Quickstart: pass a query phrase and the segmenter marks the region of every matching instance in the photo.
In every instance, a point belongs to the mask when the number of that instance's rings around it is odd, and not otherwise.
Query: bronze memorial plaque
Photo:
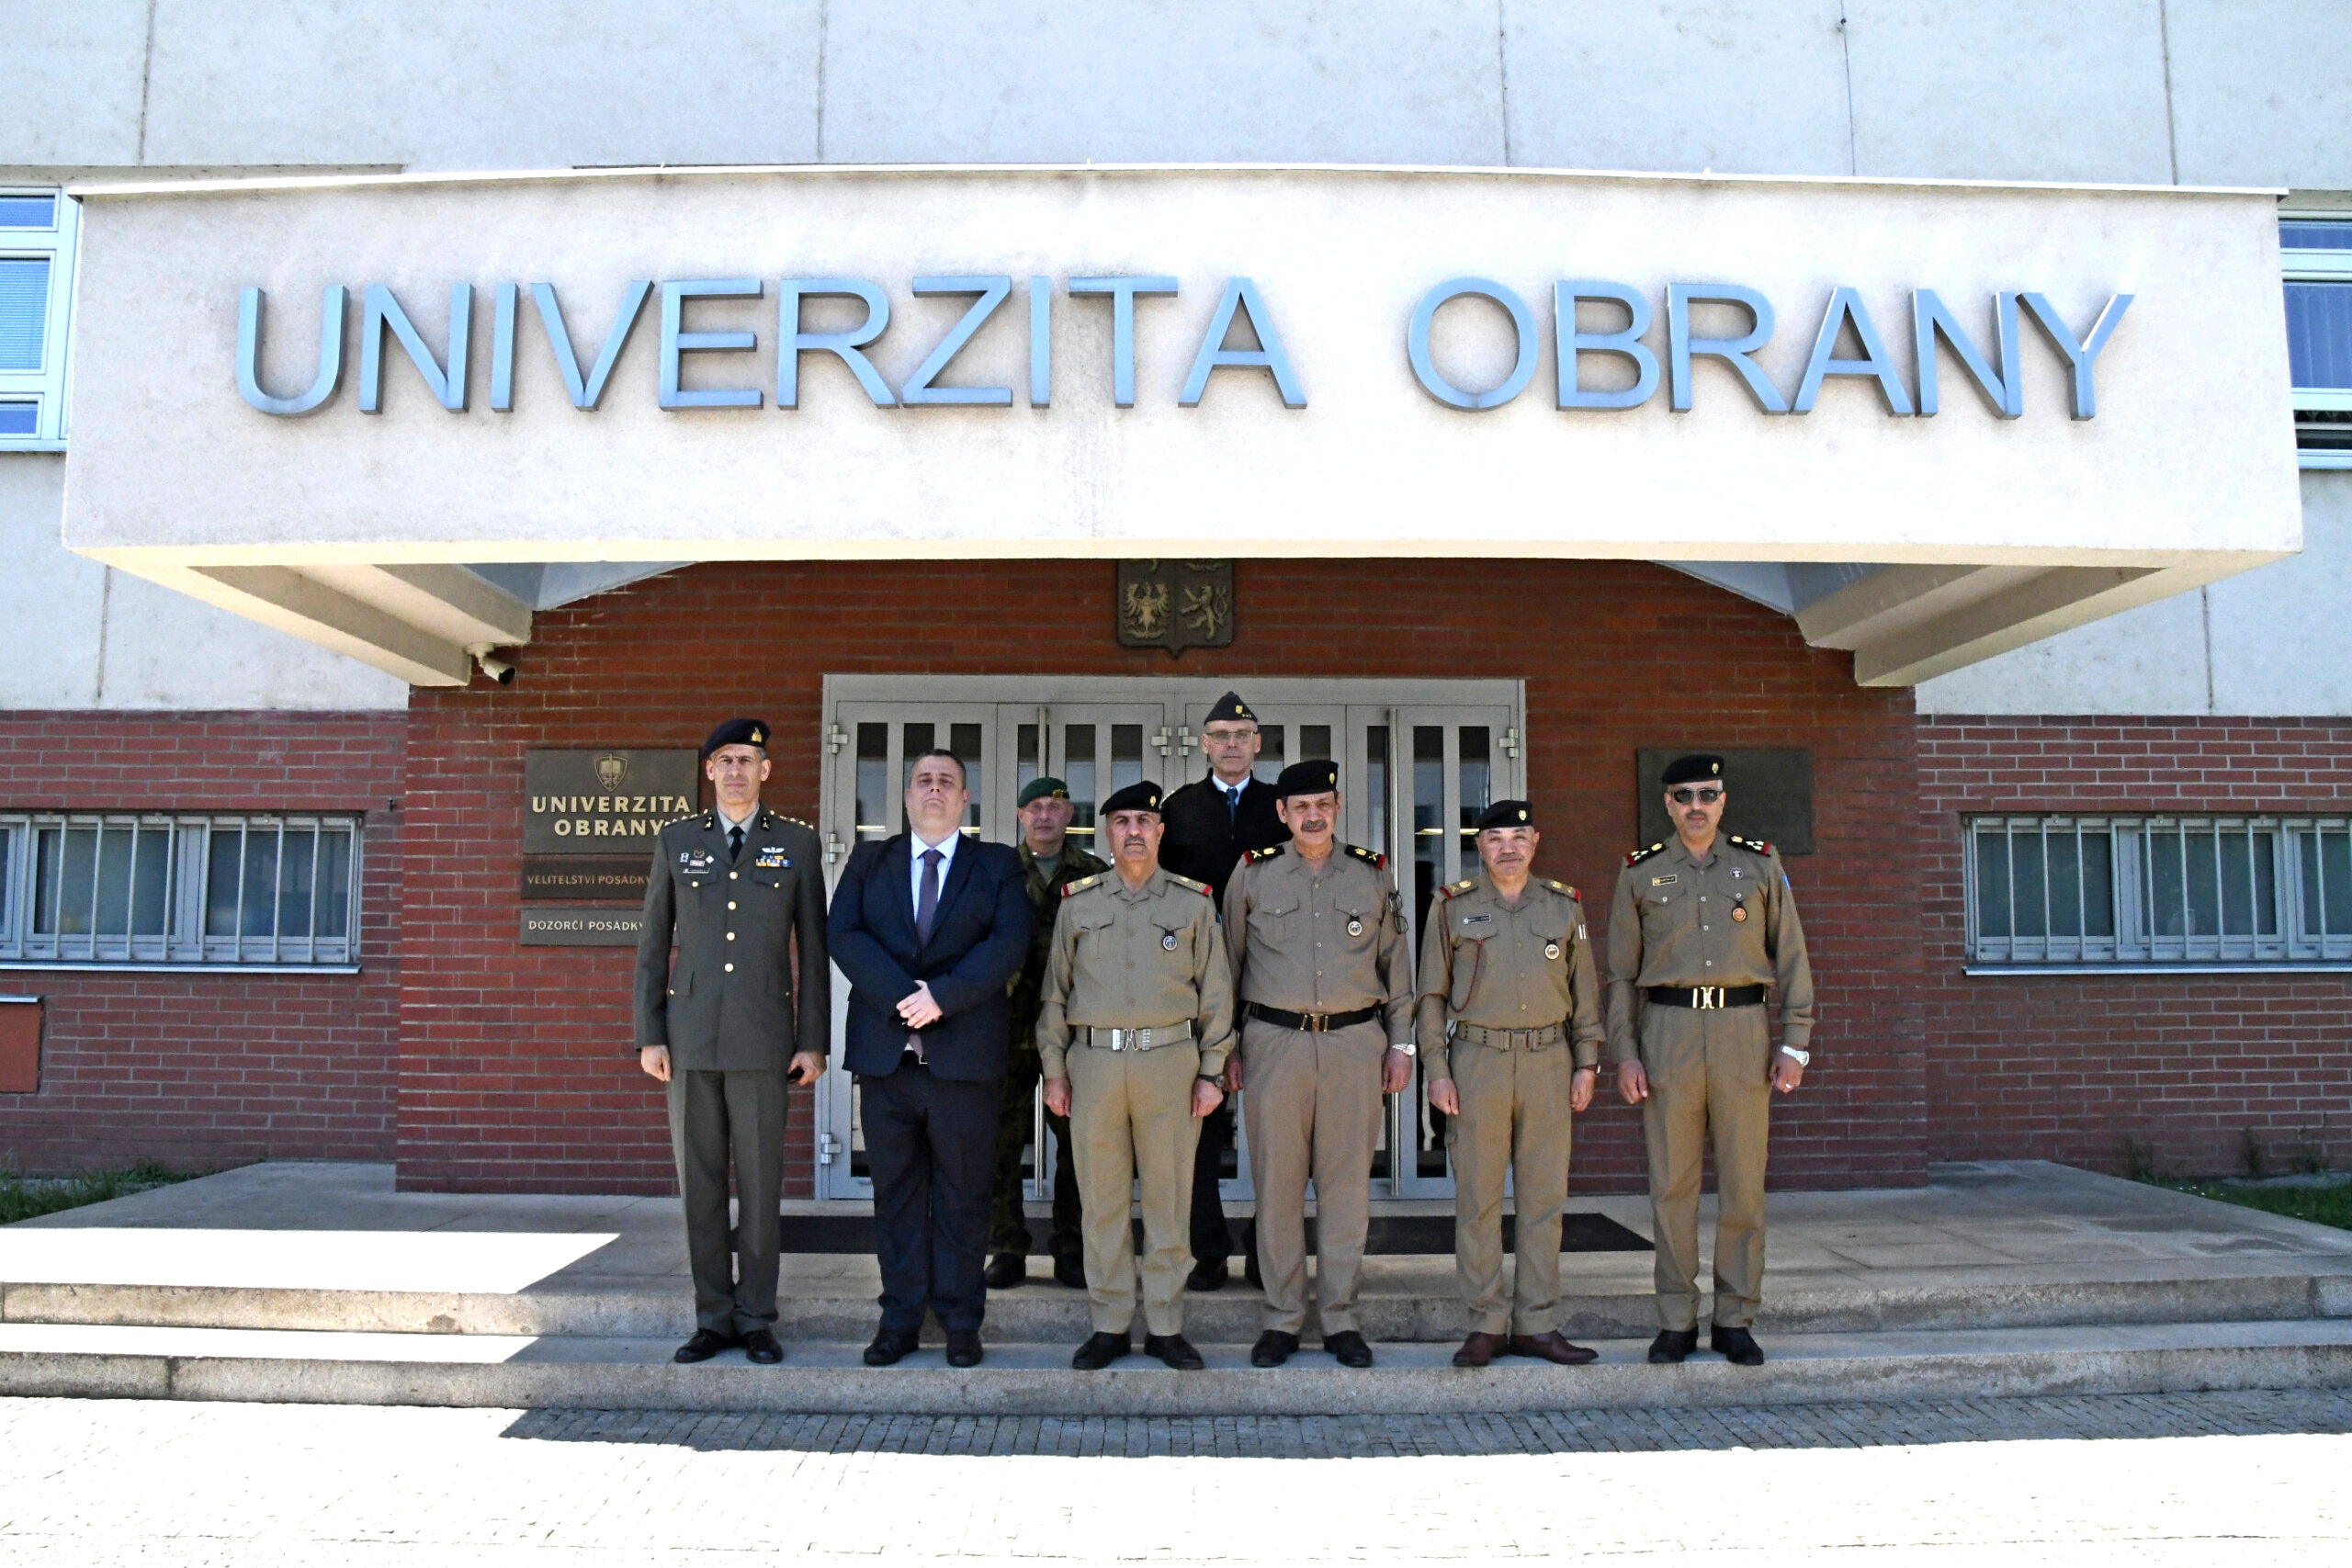
[[[530,750],[525,759],[526,813],[522,848],[524,855],[605,856],[638,859],[641,868],[649,864],[660,829],[699,809],[696,753],[692,750]]]
[[[608,946],[635,947],[642,926],[642,911],[638,908],[605,906],[537,904],[525,906],[521,911],[519,939],[521,945]]]

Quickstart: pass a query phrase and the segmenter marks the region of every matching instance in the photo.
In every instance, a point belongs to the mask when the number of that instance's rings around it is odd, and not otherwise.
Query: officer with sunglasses
[[[1765,1251],[1764,1183],[1770,1098],[1794,1091],[1804,1077],[1815,1019],[1813,981],[1793,896],[1778,852],[1767,843],[1718,833],[1726,801],[1722,757],[1702,754],[1678,758],[1662,773],[1673,840],[1631,852],[1618,880],[1608,929],[1608,1043],[1623,1099],[1643,1108],[1654,1218],[1656,1289],[1662,1329],[1647,1353],[1653,1363],[1679,1362],[1697,1348],[1697,1220],[1703,1153],[1713,1141],[1719,1201],[1710,1348],[1742,1366],[1760,1365],[1764,1358],[1750,1331],[1760,1296]],[[1781,1043],[1771,1044],[1766,999],[1778,991]]]

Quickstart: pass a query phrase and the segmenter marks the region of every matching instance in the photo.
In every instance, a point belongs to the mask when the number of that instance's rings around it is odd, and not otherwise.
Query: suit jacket
[[[667,1045],[678,1070],[783,1069],[794,1052],[827,1053],[830,1045],[831,983],[820,844],[811,828],[763,808],[751,822],[741,856],[734,856],[714,810],[669,824],[658,837],[643,911],[635,979],[636,1037],[639,1046]],[[797,1016],[793,938],[797,937]]]
[[[896,1012],[897,1004],[925,982],[945,1015],[922,1032],[928,1069],[943,1079],[975,1082],[1001,1079],[1006,1074],[1011,1028],[1009,984],[1020,971],[1030,946],[1033,919],[1021,863],[1012,847],[969,840],[958,846],[947,871],[929,942],[919,942],[916,932],[910,834],[857,845],[833,894],[827,923],[831,958],[853,982],[845,1031],[845,1064],[858,1076],[885,1077],[899,1069],[910,1031]]]
[[[1164,838],[1160,861],[1165,869],[1209,885],[1221,907],[1224,892],[1241,854],[1287,842],[1292,836],[1276,813],[1273,787],[1253,777],[1246,784],[1238,814],[1228,807],[1225,795],[1211,776],[1170,792],[1163,804]]]

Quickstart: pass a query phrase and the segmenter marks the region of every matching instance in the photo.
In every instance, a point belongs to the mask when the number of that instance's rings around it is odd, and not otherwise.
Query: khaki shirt
[[[1221,1071],[1232,1045],[1233,1001],[1229,969],[1213,901],[1204,885],[1157,869],[1139,889],[1130,888],[1115,871],[1069,885],[1056,917],[1035,1037],[1044,1077],[1067,1078],[1066,1058],[1075,1027],[1147,1028],[1193,1021],[1203,1077]]]
[[[1373,1006],[1382,1007],[1389,1043],[1399,1045],[1412,1040],[1413,994],[1402,908],[1384,858],[1351,846],[1336,847],[1317,875],[1291,845],[1249,854],[1237,867],[1223,901],[1226,938],[1238,998],[1298,1013],[1340,1013]]]
[[[1815,992],[1804,935],[1781,856],[1768,845],[1723,835],[1703,860],[1694,859],[1679,838],[1632,856],[1619,876],[1608,931],[1608,1042],[1613,1062],[1635,1060],[1638,990],[1657,985],[1685,987],[1765,985],[1777,987],[1783,1043],[1806,1049],[1815,1021]]]
[[[1458,1021],[1489,1029],[1532,1030],[1565,1023],[1578,1067],[1595,1066],[1604,1035],[1599,987],[1582,906],[1575,889],[1555,881],[1531,877],[1516,905],[1508,902],[1483,874],[1441,889],[1425,918],[1417,1022],[1420,1052],[1430,1079],[1451,1078],[1447,1024]]]

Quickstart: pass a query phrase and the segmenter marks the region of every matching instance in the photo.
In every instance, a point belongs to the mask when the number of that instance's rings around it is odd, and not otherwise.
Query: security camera
[[[480,644],[469,647],[468,650],[481,672],[501,685],[514,684],[517,671],[513,664],[493,656],[494,645]]]

